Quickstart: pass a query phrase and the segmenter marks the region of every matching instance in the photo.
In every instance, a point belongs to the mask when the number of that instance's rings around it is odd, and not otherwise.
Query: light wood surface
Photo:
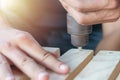
[[[93,51],[91,50],[84,50],[72,49],[68,51],[64,54],[64,55],[59,58],[60,60],[64,62],[68,65],[70,66],[71,70],[69,74],[67,75],[62,75],[54,73],[51,73],[50,80],[73,80],[76,75],[89,63],[93,56]]]
[[[118,75],[120,72],[120,52],[114,51],[100,51],[91,61],[82,71],[81,74],[80,72],[78,76],[77,74],[77,77],[73,80],[115,80]]]

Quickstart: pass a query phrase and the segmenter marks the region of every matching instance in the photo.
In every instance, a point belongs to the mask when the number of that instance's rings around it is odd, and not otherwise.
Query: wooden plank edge
[[[71,73],[70,74],[66,79],[67,80],[74,80],[74,79],[85,67],[92,59],[94,54],[94,50],[93,52],[91,52],[87,58],[80,64],[79,65],[75,70]]]
[[[120,61],[119,61],[111,75],[110,74],[109,80],[116,80],[120,72]]]
[[[116,80],[120,80],[120,72],[119,74]]]

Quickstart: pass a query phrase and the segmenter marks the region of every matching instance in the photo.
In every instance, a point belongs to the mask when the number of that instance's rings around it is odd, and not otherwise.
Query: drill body
[[[89,39],[89,35],[92,31],[92,26],[88,25],[82,25],[76,22],[73,17],[68,14],[67,15],[67,31],[71,36],[71,42],[73,46],[78,47],[82,47],[86,45],[88,43]]]

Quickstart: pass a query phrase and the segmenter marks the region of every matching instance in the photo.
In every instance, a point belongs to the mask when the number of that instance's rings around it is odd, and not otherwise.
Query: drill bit
[[[78,47],[78,50],[81,51],[82,49],[82,47]]]

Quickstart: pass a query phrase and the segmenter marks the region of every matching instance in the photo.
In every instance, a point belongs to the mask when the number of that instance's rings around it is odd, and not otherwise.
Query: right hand
[[[117,21],[120,17],[120,0],[98,0],[100,1],[96,0],[60,0],[60,1],[63,6],[72,17],[80,24],[86,25],[97,24],[101,23],[112,22]]]
[[[10,80],[14,80],[14,76],[10,67],[10,65],[7,59],[8,59],[18,68],[29,77],[34,80],[48,80],[49,76],[49,75],[45,68],[48,68],[56,72],[61,74],[65,74],[69,72],[69,67],[62,62],[61,62],[58,60],[52,55],[48,52],[43,49],[39,44],[32,36],[32,35],[26,32],[18,30],[11,28],[2,28],[4,29],[0,29],[0,80],[5,80],[9,79]]]

